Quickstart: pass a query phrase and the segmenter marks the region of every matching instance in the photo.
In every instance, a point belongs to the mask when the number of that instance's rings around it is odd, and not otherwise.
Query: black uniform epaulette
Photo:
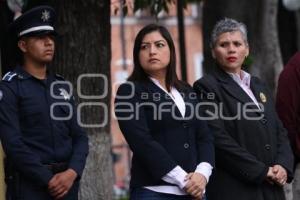
[[[17,77],[18,74],[15,72],[10,72],[12,71],[8,72],[3,76],[2,80],[5,81],[9,82],[13,80],[14,77]]]
[[[65,80],[64,77],[58,74],[55,74],[55,77],[59,80]]]

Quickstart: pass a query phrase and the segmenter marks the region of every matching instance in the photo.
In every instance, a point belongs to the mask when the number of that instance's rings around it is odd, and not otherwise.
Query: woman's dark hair
[[[158,31],[167,42],[170,50],[170,62],[167,67],[167,71],[165,81],[166,79],[166,86],[168,91],[170,91],[171,87],[174,87],[178,89],[181,85],[180,81],[178,79],[176,72],[176,56],[174,43],[172,38],[169,32],[165,27],[155,24],[149,24],[140,30],[135,39],[134,47],[133,52],[134,64],[134,68],[132,73],[128,79],[128,81],[138,81],[145,82],[150,80],[147,73],[144,71],[140,63],[139,58],[139,54],[141,47],[142,42],[144,37],[148,34],[155,31]]]

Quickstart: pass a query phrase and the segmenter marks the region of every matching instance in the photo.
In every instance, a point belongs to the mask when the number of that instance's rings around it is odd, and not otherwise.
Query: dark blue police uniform
[[[69,85],[62,82],[63,78],[59,76],[47,75],[47,79],[40,80],[32,76],[26,72],[19,66],[17,69],[12,72],[7,73],[0,84],[0,136],[5,153],[7,157],[7,173],[8,193],[15,199],[52,199],[47,191],[47,187],[48,183],[55,173],[66,170],[68,168],[75,170],[79,177],[84,169],[86,157],[88,152],[88,140],[86,135],[78,124],[76,116],[76,111],[73,98],[69,95],[70,91]],[[78,182],[76,182],[70,192],[77,196],[77,191],[72,191],[78,189]],[[73,195],[70,199],[77,199]]]
[[[21,67],[17,67],[15,70],[6,74],[0,84],[0,137],[6,156],[5,163],[7,190],[7,199],[14,200],[47,200],[53,199],[48,191],[48,183],[55,174],[70,169],[74,170],[78,176],[72,187],[64,198],[70,200],[76,200],[78,195],[79,180],[82,174],[85,164],[88,151],[88,139],[85,133],[79,125],[77,121],[77,112],[71,92],[71,86],[65,82],[61,76],[53,75],[48,73],[45,80],[38,79],[28,73]],[[11,28],[16,34],[17,38],[49,34],[55,34],[53,26],[55,15],[54,11],[51,7],[45,6],[39,6],[25,13],[14,22]]]

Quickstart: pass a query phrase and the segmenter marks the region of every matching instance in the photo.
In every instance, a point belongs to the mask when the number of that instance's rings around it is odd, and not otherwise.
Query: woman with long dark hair
[[[209,130],[205,121],[197,120],[195,110],[197,99],[189,85],[178,80],[176,73],[176,59],[174,43],[167,29],[162,26],[151,24],[142,29],[137,35],[135,40],[133,53],[134,61],[134,70],[127,82],[121,85],[118,90],[115,102],[115,111],[119,124],[120,128],[128,143],[133,153],[130,186],[131,189],[130,200],[183,200],[200,199],[204,198],[205,188],[214,165],[214,149],[212,143],[212,135]]]

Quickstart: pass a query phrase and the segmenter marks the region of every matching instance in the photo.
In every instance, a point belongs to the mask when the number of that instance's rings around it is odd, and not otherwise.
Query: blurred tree
[[[28,0],[28,4],[24,10],[28,10],[34,6],[47,4],[53,6],[57,13],[58,18],[56,27],[59,35],[57,35],[55,60],[50,68],[56,72],[63,75],[66,79],[73,83],[75,93],[83,94],[76,100],[84,104],[80,113],[82,123],[86,125],[98,125],[102,127],[86,128],[89,138],[89,144],[90,150],[85,170],[81,181],[80,200],[109,200],[113,199],[113,171],[111,151],[110,122],[110,94],[111,89],[110,82],[111,38],[110,11],[110,1],[104,0],[79,0],[75,1],[67,0]],[[90,73],[92,76],[102,74],[106,79],[99,77],[83,78],[79,86],[77,82],[79,75]],[[88,99],[82,95],[100,95],[107,94],[100,98]],[[7,6],[0,6],[1,20],[7,10]],[[4,41],[8,38],[0,38]],[[7,52],[1,46],[3,52]],[[89,106],[92,102],[93,106]],[[8,19],[6,15],[4,17]]]
[[[9,66],[13,65],[12,64],[11,60],[12,55],[11,50],[12,49],[10,44],[7,38],[9,37],[8,29],[9,25],[9,24],[13,19],[14,14],[10,11],[6,2],[7,1],[1,0],[3,1],[0,0],[0,25],[1,29],[0,34],[0,57],[1,61],[0,63],[1,69],[1,73],[0,75],[4,74],[9,70]]]
[[[58,14],[57,27],[59,35],[57,43],[57,53],[53,65],[58,73],[62,74],[74,84],[74,89],[78,88],[83,95],[98,95],[106,93],[105,97],[91,100],[85,99],[79,99],[81,102],[97,104],[99,106],[84,107],[82,114],[82,121],[86,124],[98,124],[106,121],[105,125],[101,128],[90,128],[86,129],[89,136],[89,144],[90,150],[86,166],[81,184],[80,197],[81,200],[108,200],[112,199],[113,191],[113,171],[111,151],[110,120],[110,102],[111,86],[110,71],[111,49],[110,1],[104,0],[78,0],[74,1],[68,0],[54,0],[54,6]],[[88,73],[95,75],[100,73],[106,77],[107,83],[100,78],[88,78],[82,79],[80,85],[77,85],[78,76]]]
[[[279,74],[282,68],[282,63],[278,39],[277,22],[277,10],[278,0],[251,0],[253,1],[245,0],[240,0],[237,4],[237,0],[205,0],[203,10],[204,58],[205,56],[204,66],[206,71],[210,71],[215,64],[211,56],[211,52],[209,47],[210,35],[213,27],[217,21],[225,17],[233,18],[246,24],[248,29],[248,34],[250,46],[250,53],[252,64],[249,69],[252,74],[262,78],[273,92],[276,87],[276,82]]]
[[[283,63],[286,64],[291,57],[295,54],[295,52],[300,50],[300,1],[298,0],[279,0],[278,21],[278,26],[280,45],[282,55]]]
[[[8,26],[8,22],[13,18],[13,14],[9,12],[6,2],[0,0],[0,25],[1,29],[0,34],[0,77],[2,77],[2,72],[8,70],[3,67],[4,66],[8,66],[8,60],[4,59],[1,58],[4,58],[9,57],[9,53],[7,52],[8,44],[6,39],[4,39],[8,37],[8,32],[7,30]],[[6,188],[5,183],[4,162],[5,155],[4,154],[1,143],[0,141],[0,200],[5,200],[5,194]]]

